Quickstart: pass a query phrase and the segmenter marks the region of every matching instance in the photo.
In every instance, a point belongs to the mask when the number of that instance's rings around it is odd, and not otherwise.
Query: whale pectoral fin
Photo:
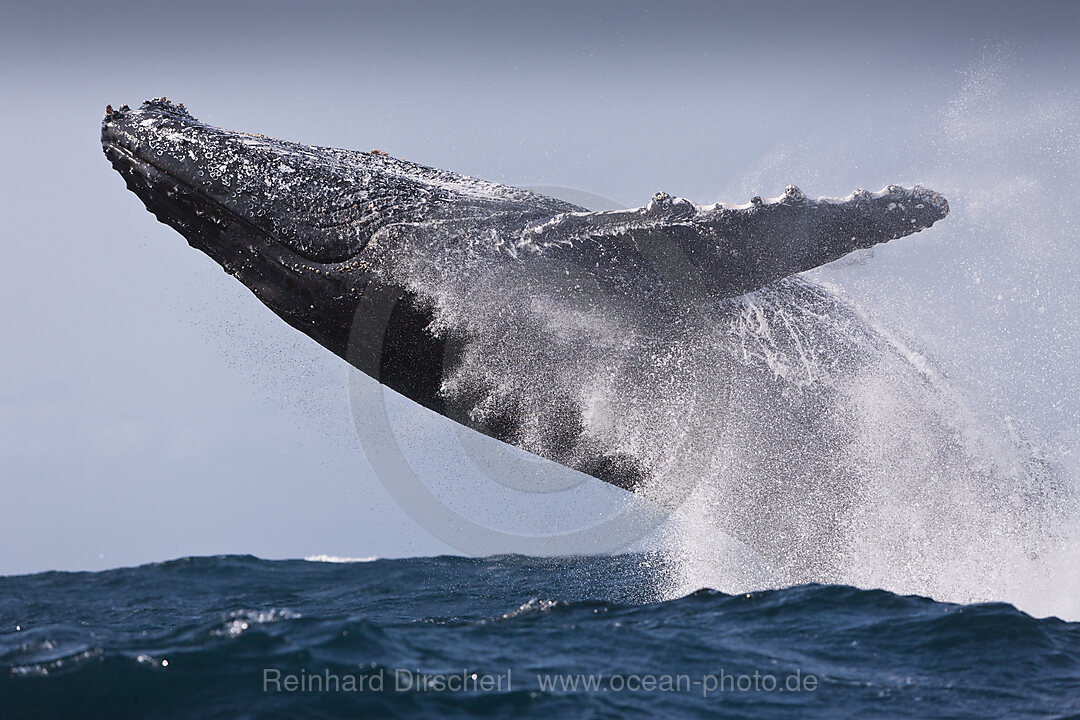
[[[718,238],[721,257],[725,252],[741,257],[737,264],[744,269],[746,280],[755,287],[831,262],[851,252],[912,234],[929,227],[948,213],[948,204],[941,195],[921,187],[907,188],[892,185],[877,194],[859,190],[842,200],[822,199],[810,202],[795,186],[789,186],[784,195],[770,202],[756,198],[747,206],[729,209],[722,206],[702,212],[695,222],[709,229]]]
[[[566,214],[532,226],[524,232],[518,250],[556,257],[593,270],[597,275],[623,278],[644,272],[663,276],[666,280],[721,297],[741,295],[788,276],[823,265],[849,253],[926,229],[948,214],[948,204],[941,195],[921,187],[905,188],[893,185],[875,194],[859,190],[846,198],[809,200],[796,188],[790,185],[782,197],[766,200],[757,197],[744,206],[716,206],[700,208],[683,199],[658,192],[649,205],[635,210]]]

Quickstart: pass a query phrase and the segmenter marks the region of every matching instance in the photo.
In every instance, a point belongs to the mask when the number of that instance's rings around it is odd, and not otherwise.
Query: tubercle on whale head
[[[156,108],[166,112],[196,120],[198,120],[187,111],[184,103],[173,103],[164,97],[145,100],[141,105],[140,110]],[[105,110],[104,121],[115,120],[131,110],[130,105],[124,104],[114,109],[112,105],[108,104]]]

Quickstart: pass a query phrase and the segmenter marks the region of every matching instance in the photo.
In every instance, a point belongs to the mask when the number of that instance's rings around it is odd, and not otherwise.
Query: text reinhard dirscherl
[[[818,686],[818,678],[812,674],[805,674],[798,670],[785,675],[775,675],[756,671],[751,674],[735,674],[721,669],[715,673],[686,674],[654,673],[604,674],[572,673],[537,673],[530,678],[518,678],[522,686],[557,694],[603,692],[667,692],[700,693],[703,698],[716,693],[783,692],[814,692]],[[419,670],[374,668],[353,673],[336,673],[327,668],[322,673],[303,670],[287,674],[276,668],[263,668],[263,691],[279,693],[319,693],[328,692],[357,693],[507,693],[513,690],[515,679],[511,668],[501,673],[483,673],[466,670],[452,673],[424,673]]]

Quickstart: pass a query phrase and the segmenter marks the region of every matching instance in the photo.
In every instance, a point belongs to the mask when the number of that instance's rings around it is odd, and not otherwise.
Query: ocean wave
[[[157,717],[374,716],[407,717],[454,714],[479,716],[648,714],[660,700],[676,714],[701,712],[701,693],[610,693],[545,685],[545,678],[587,675],[609,679],[651,674],[703,679],[722,672],[735,676],[815,677],[814,694],[777,698],[759,693],[737,693],[715,698],[734,714],[758,717],[831,717],[841,705],[850,716],[879,714],[886,700],[896,717],[947,714],[1019,717],[1080,711],[1074,688],[1080,685],[1080,625],[1053,618],[1037,619],[1003,602],[966,605],[845,586],[807,585],[735,594],[706,589],[657,602],[648,556],[627,555],[568,558],[418,558],[367,563],[322,563],[234,557],[200,558],[97,573],[51,573],[0,579],[0,694],[4,699],[4,718],[153,716]],[[322,687],[298,693],[265,688],[268,674],[310,683],[394,681],[395,677],[512,675],[513,688],[443,692],[413,687],[400,691],[342,692]]]

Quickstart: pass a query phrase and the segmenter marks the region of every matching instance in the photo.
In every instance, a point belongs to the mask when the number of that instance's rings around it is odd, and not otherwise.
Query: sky
[[[365,429],[372,388],[356,392],[345,364],[277,319],[240,284],[147,213],[102,156],[98,135],[103,108],[165,95],[212,124],[319,145],[369,149],[504,183],[593,194],[615,205],[638,206],[660,189],[702,204],[777,195],[791,182],[813,196],[842,196],[859,187],[922,183],[949,196],[954,213],[934,230],[874,251],[872,259],[818,270],[813,277],[839,285],[863,309],[917,344],[1030,436],[1067,458],[1080,439],[1076,192],[1080,172],[1080,3],[532,3],[518,8],[506,3],[154,3],[103,1],[98,3],[0,3],[0,97],[2,108],[0,338],[0,574],[115,567],[188,555],[250,553],[265,557],[368,557],[484,551],[442,532],[391,492],[397,479],[377,470]],[[435,444],[408,455],[426,482],[479,483],[476,455],[446,422],[384,397],[400,428]],[[573,527],[619,514],[621,498],[598,483],[584,487],[596,505],[539,504]],[[508,454],[499,461],[531,468],[529,458]],[[503,509],[505,525],[514,527],[521,508]]]

